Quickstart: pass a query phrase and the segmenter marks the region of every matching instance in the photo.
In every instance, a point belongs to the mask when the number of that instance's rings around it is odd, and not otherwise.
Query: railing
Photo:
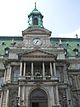
[[[44,77],[40,75],[41,76],[23,76],[19,77],[19,80],[22,80],[20,81],[25,80],[29,81],[33,80],[36,81],[34,80],[39,80],[43,81],[44,80],[48,80],[59,81],[58,78],[53,76],[54,77],[48,76],[46,76]]]

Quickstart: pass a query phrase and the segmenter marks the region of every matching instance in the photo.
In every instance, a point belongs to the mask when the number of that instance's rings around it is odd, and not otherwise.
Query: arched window
[[[38,25],[38,18],[36,16],[33,20],[33,25]]]

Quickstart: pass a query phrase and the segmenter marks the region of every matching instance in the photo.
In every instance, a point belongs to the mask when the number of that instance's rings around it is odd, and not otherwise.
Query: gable
[[[23,60],[28,60],[26,61],[33,60],[37,60],[35,61],[39,60],[42,61],[40,60],[45,60],[43,61],[48,60],[55,60],[55,55],[44,51],[42,50],[32,50],[32,51],[24,53],[20,55],[22,61]]]

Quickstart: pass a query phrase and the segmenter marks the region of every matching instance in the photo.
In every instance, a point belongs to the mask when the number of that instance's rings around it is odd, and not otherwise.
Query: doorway
[[[30,107],[48,107],[48,99],[47,95],[45,91],[41,89],[36,89],[32,91],[30,95]]]

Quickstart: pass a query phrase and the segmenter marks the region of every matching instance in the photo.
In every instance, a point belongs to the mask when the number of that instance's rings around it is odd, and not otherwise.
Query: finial
[[[76,34],[76,38],[78,38],[78,34]]]
[[[60,38],[59,43],[59,45],[62,45],[62,42]]]
[[[35,10],[36,8],[36,1],[35,3]]]

